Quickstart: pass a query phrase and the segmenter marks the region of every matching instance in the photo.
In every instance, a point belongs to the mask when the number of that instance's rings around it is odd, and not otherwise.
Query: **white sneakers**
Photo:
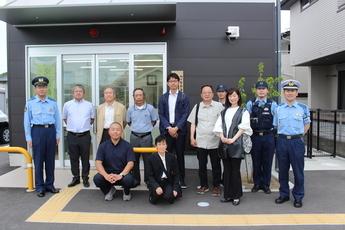
[[[127,195],[125,195],[124,191],[123,193],[123,200],[125,201],[129,201],[131,198],[131,193],[130,193]]]
[[[113,197],[116,191],[115,187],[113,186],[112,186],[109,192],[106,194],[105,199],[106,201],[110,201],[113,200]]]
[[[114,186],[112,186],[110,190],[105,196],[105,201],[109,201],[113,200],[114,195],[116,192],[116,190]],[[130,201],[131,199],[131,193],[130,193],[127,195],[125,195],[124,191],[123,193],[123,200],[126,201]]]

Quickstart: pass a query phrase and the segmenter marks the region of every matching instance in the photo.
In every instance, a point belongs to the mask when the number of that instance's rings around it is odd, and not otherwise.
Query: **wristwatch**
[[[123,179],[124,175],[123,173],[122,173],[118,174],[122,176]]]

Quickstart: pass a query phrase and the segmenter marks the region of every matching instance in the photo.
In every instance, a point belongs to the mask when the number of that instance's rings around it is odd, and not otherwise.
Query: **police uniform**
[[[295,200],[294,206],[297,208],[302,207],[302,200],[305,194],[304,185],[304,164],[305,144],[303,138],[305,131],[305,125],[311,122],[309,108],[304,104],[294,101],[292,105],[285,103],[278,105],[274,119],[274,126],[278,127],[277,152],[279,168],[279,177],[280,189],[279,187],[280,197],[275,201],[278,205],[289,200],[289,169],[291,164],[294,174],[294,187],[292,191],[292,194]],[[285,80],[281,85],[284,90],[298,90],[300,83],[295,80]]]
[[[253,173],[254,187],[252,188],[252,192],[256,192],[261,188],[266,194],[270,194],[271,192],[269,188],[271,180],[271,175],[272,163],[274,152],[275,144],[275,140],[273,128],[273,120],[274,112],[277,106],[276,102],[269,98],[264,98],[261,102],[258,97],[247,102],[247,109],[250,114],[251,127],[253,130],[253,134],[251,137],[253,143],[251,152],[253,165]],[[256,83],[256,89],[264,88],[268,88],[268,84],[264,81],[260,81]]]
[[[25,105],[24,114],[24,125],[26,141],[32,141],[33,151],[33,156],[35,167],[35,185],[38,197],[43,197],[46,191],[57,193],[58,191],[54,186],[55,153],[57,138],[60,138],[60,127],[61,123],[57,104],[55,100],[46,96],[44,100],[41,100],[37,94],[35,97],[29,99]],[[48,86],[49,80],[44,77],[37,77],[31,81],[34,86]],[[45,167],[45,171],[46,179],[43,178],[43,167]]]

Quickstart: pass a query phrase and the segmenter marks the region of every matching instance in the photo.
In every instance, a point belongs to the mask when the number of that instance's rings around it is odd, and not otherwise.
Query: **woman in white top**
[[[244,157],[244,152],[242,138],[242,134],[252,135],[252,130],[250,126],[250,115],[246,109],[240,106],[242,102],[241,96],[239,90],[235,88],[230,88],[227,92],[225,107],[215,125],[213,132],[220,137],[219,157],[223,160],[224,172],[223,185],[224,183],[224,198],[220,201],[223,203],[232,202],[234,206],[240,205],[240,198],[243,195],[240,169],[241,161]]]

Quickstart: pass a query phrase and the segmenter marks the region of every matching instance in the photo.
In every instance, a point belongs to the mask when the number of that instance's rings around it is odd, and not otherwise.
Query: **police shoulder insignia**
[[[296,116],[302,116],[302,114],[298,113],[297,112]]]

